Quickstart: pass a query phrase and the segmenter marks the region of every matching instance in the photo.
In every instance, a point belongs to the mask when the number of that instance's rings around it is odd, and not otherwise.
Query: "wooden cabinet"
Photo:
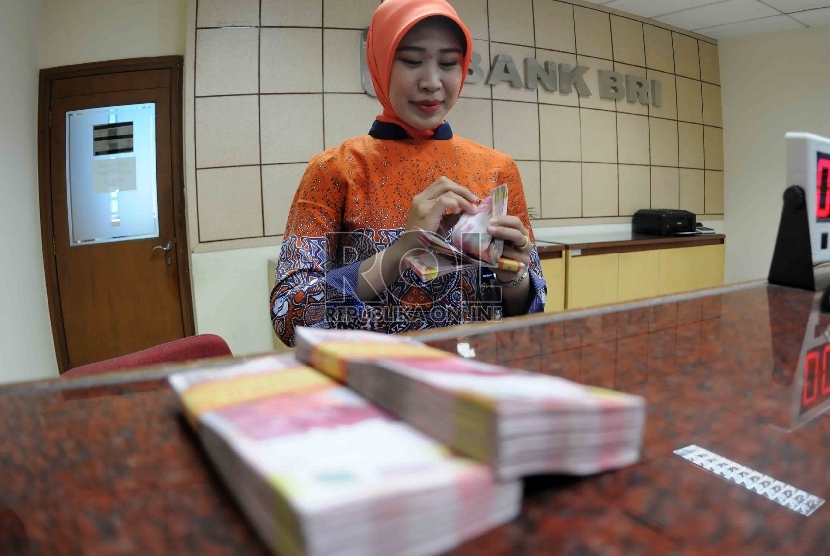
[[[563,255],[561,251],[552,255],[540,254],[541,264],[541,269],[547,285],[547,295],[545,307],[545,313],[561,311],[565,308],[565,267]]]
[[[591,307],[715,287],[723,284],[725,246],[723,242],[705,245],[677,247],[670,244],[657,248],[651,245],[637,246],[619,246],[571,249],[565,251],[565,308],[570,309]]]
[[[659,295],[665,295],[717,286],[723,284],[724,258],[724,244],[659,250]]]
[[[659,292],[659,249],[624,253],[619,253],[619,268],[617,301],[626,301],[657,296]]]
[[[568,250],[566,254],[566,308],[578,308],[609,304],[617,301],[618,290],[619,254],[615,253],[585,256],[579,255],[574,256],[574,251]]]

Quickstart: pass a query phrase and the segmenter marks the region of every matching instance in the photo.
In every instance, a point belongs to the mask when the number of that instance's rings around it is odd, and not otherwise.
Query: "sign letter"
[[[509,81],[511,86],[515,88],[521,88],[523,84],[520,76],[512,57],[508,55],[498,55],[494,61],[489,75],[486,81],[486,85],[497,85],[503,81]]]
[[[575,87],[579,96],[591,97],[591,92],[583,78],[589,67],[578,66],[572,69],[568,64],[559,64],[559,92],[565,94],[571,93]]]
[[[660,81],[656,80],[651,80],[652,105],[656,107],[662,107],[662,92],[661,85]]]
[[[557,77],[556,73],[557,69],[556,63],[552,62],[545,62],[544,69],[539,62],[533,58],[525,58],[524,62],[525,72],[525,87],[529,89],[536,89],[540,80],[545,90],[550,91],[557,91]]]
[[[481,63],[481,56],[477,51],[472,53],[470,66],[468,71],[468,75],[465,81],[465,84],[477,84],[483,81],[485,76],[483,70],[480,65]]]
[[[599,69],[598,71],[599,89],[599,97],[605,99],[609,99],[622,100],[625,96],[625,88],[623,85],[623,75],[617,72]]]
[[[627,99],[626,97],[627,102],[632,103],[638,102],[641,104],[646,105],[650,104],[651,99],[648,85],[648,81],[644,78],[630,74],[626,74]]]

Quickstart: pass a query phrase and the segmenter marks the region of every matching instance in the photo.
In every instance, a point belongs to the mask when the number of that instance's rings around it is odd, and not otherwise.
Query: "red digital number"
[[[821,384],[822,386],[821,391],[822,397],[830,393],[830,382],[828,379],[828,375],[830,375],[828,364],[828,356],[830,356],[830,345],[824,347],[823,357],[822,374]],[[818,381],[816,381],[816,385],[815,389],[818,390]]]
[[[830,159],[819,157],[817,166],[816,217],[820,219],[830,218],[830,194],[828,180],[828,174],[830,174]]]
[[[804,381],[802,397],[802,405],[807,406],[815,400],[818,394],[817,390],[819,369],[819,353],[816,351],[811,351],[806,356]],[[808,395],[808,388],[812,393]]]

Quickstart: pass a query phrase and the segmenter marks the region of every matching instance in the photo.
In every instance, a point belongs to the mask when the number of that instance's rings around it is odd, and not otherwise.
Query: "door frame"
[[[50,140],[51,116],[51,97],[56,80],[125,72],[170,69],[172,183],[174,220],[180,300],[185,337],[195,335],[195,328],[186,219],[183,154],[183,56],[164,56],[89,63],[40,70],[38,104],[38,177],[42,248],[49,313],[59,372],[63,375],[69,368],[69,358],[60,299],[55,248],[51,183],[51,161]],[[127,83],[124,90],[131,89]]]

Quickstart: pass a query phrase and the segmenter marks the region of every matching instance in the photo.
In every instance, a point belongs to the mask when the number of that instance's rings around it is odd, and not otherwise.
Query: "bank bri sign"
[[[495,56],[486,75],[482,65],[481,55],[474,51],[471,57],[471,63],[465,85],[473,85],[484,82],[487,86],[494,86],[506,81],[513,88],[537,89],[540,83],[546,91],[569,95],[575,90],[580,97],[589,97],[593,95],[584,78],[590,68],[585,66],[572,67],[567,64],[545,61],[544,65],[534,58],[523,58],[524,78],[523,80],[512,57],[501,53]],[[599,98],[613,100],[625,100],[630,103],[637,103],[658,107],[662,106],[662,92],[660,80],[650,80],[635,74],[623,74],[614,71],[597,69]],[[372,83],[366,60],[366,40],[368,29],[362,32],[360,47],[360,61],[361,81],[364,91],[371,96],[376,96]]]

